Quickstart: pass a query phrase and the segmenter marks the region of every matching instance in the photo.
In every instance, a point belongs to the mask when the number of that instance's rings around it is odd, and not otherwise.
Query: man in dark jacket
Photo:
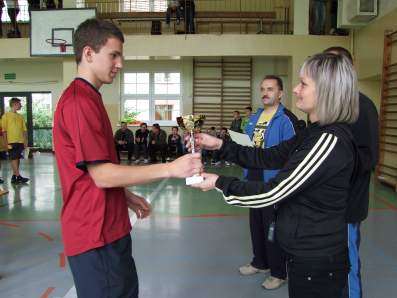
[[[242,120],[239,111],[234,111],[233,114],[233,119],[230,128],[230,130],[241,133],[242,132],[241,127]]]
[[[167,144],[166,141],[167,136],[165,131],[161,129],[159,124],[155,123],[154,125],[153,123],[152,129],[149,135],[149,155],[152,163],[156,163],[157,162],[156,155],[157,152],[160,152],[161,158],[163,163],[167,162],[166,161]]]
[[[120,160],[120,151],[124,150],[128,151],[128,160],[131,161],[134,149],[134,137],[133,133],[128,127],[126,122],[121,122],[121,128],[117,130],[114,136],[114,140],[115,142],[118,159]]]
[[[173,128],[172,126],[172,132],[168,137],[168,143],[167,141],[168,149],[168,155],[167,160],[171,160],[171,157],[174,156],[178,157],[182,155],[182,139],[178,132],[178,127],[174,126]]]
[[[251,116],[246,126],[246,133],[253,141],[256,148],[269,148],[293,137],[297,133],[295,128],[298,124],[298,120],[295,115],[285,108],[280,102],[283,95],[283,83],[280,77],[272,75],[264,76],[260,86],[263,108],[258,109],[256,113]],[[240,267],[239,270],[242,275],[249,275],[261,272],[270,272],[270,276],[266,278],[262,285],[265,289],[275,289],[280,287],[285,281],[287,275],[286,270],[286,258],[285,254],[279,245],[276,239],[268,239],[270,229],[274,229],[277,211],[277,205],[263,208],[253,208],[249,210],[249,217],[253,256],[252,261],[248,264]],[[246,177],[248,181],[259,181],[268,182],[278,173],[277,169],[270,170],[254,169],[248,169]]]
[[[140,129],[137,130],[135,134],[135,153],[136,163],[140,163],[140,153],[142,152],[144,159],[144,163],[148,163],[148,140],[149,132],[147,128],[147,124],[145,123],[141,123],[140,125]]]
[[[354,138],[359,151],[358,153],[359,157],[360,169],[352,188],[346,215],[348,226],[349,257],[351,265],[348,282],[344,292],[343,297],[356,298],[362,297],[359,250],[360,240],[360,223],[365,220],[368,214],[369,200],[369,189],[371,172],[375,167],[378,161],[378,144],[379,140],[378,129],[378,114],[375,106],[371,100],[361,92],[359,95],[359,117],[357,121],[350,126]],[[331,53],[343,56],[347,58],[353,63],[352,57],[349,51],[341,47],[330,47],[323,52],[327,53]]]

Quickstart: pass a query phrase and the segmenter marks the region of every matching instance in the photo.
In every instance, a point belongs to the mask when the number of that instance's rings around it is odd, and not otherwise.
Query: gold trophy
[[[195,154],[194,131],[196,128],[200,128],[203,125],[205,117],[204,115],[185,115],[187,116],[177,117],[177,122],[180,127],[185,130],[189,132],[190,136],[189,140],[191,147],[191,152]],[[203,177],[197,174],[197,175],[192,176],[186,178],[186,185],[197,184],[195,183],[200,183],[203,181]]]

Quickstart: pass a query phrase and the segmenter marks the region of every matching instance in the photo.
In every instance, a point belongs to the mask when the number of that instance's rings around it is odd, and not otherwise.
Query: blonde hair
[[[359,93],[357,83],[357,76],[351,62],[345,57],[341,55],[326,53],[317,54],[306,59],[301,68],[300,72],[301,76],[305,75],[311,78],[316,83],[317,99],[317,105],[316,110],[320,125],[325,125],[340,122],[352,123],[357,120],[359,112]]]

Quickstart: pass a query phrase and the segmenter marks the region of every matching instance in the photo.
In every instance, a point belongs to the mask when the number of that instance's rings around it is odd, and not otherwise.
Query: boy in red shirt
[[[127,190],[128,186],[143,184],[164,178],[173,177],[183,178],[199,173],[202,168],[200,154],[188,154],[171,163],[134,167],[120,165],[114,146],[112,128],[98,89],[104,84],[110,84],[122,67],[122,52],[124,37],[120,30],[112,23],[95,19],[89,19],[80,24],[74,36],[74,48],[78,70],[77,78],[69,85],[60,98],[54,117],[54,145],[64,201],[61,216],[61,223],[65,252],[68,257],[76,288],[79,297],[138,297],[138,279],[131,251],[130,223],[128,213],[128,207],[135,211],[138,218],[145,218],[151,213],[151,206],[145,199]]]

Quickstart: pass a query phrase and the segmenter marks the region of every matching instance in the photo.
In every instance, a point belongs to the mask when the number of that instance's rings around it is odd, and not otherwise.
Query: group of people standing
[[[163,163],[175,157],[180,157],[183,153],[182,139],[179,133],[178,127],[172,127],[172,132],[167,139],[167,134],[157,123],[153,124],[152,129],[149,131],[146,123],[141,123],[140,128],[136,130],[135,135],[128,127],[127,122],[121,122],[121,128],[116,131],[114,137],[116,147],[117,155],[120,161],[120,151],[127,151],[128,155],[128,161],[133,161],[137,164],[141,162],[146,163],[157,163],[157,156],[159,154]]]
[[[137,272],[132,254],[128,208],[132,209],[140,219],[151,215],[151,206],[145,199],[128,190],[128,186],[143,184],[170,177],[181,178],[199,174],[204,178],[203,182],[192,186],[205,191],[215,189],[221,192],[226,203],[250,209],[250,219],[254,258],[250,263],[241,267],[240,272],[245,275],[270,271],[262,286],[268,289],[278,288],[288,280],[289,298],[320,298],[360,297],[358,245],[360,223],[368,215],[368,184],[372,169],[377,159],[377,113],[371,101],[359,93],[356,75],[350,54],[344,48],[333,48],[307,58],[300,69],[300,81],[294,89],[297,108],[306,114],[309,120],[306,128],[280,103],[283,93],[282,81],[274,76],[267,76],[261,83],[263,109],[258,110],[247,122],[246,131],[255,143],[255,147],[248,147],[204,133],[195,134],[195,146],[208,151],[217,150],[221,158],[247,168],[245,180],[204,172],[200,153],[186,154],[169,163],[134,167],[119,164],[115,148],[112,130],[99,90],[102,85],[112,83],[116,74],[122,67],[123,34],[113,23],[90,18],[79,25],[74,36],[74,44],[78,73],[77,77],[67,88],[58,103],[54,119],[54,144],[64,203],[61,215],[63,242],[79,297],[138,297],[139,289]]]
[[[286,282],[288,276],[289,297],[355,297],[362,297],[359,251],[360,237],[360,224],[368,215],[369,184],[371,173],[378,160],[378,118],[376,108],[370,99],[358,92],[356,76],[351,55],[345,48],[332,47],[319,54],[307,58],[301,69],[299,83],[294,89],[297,108],[307,114],[309,121],[307,127],[280,103],[283,88],[281,79],[275,76],[266,76],[261,84],[263,108],[258,110],[249,120],[246,131],[255,144],[254,148],[241,146],[233,142],[216,139],[211,136],[202,134],[197,136],[196,143],[205,150],[217,150],[224,159],[238,164],[247,169],[244,182],[236,178],[204,173],[204,183],[193,186],[205,190],[216,189],[222,192],[227,204],[250,208],[250,225],[253,255],[251,262],[238,268],[242,275],[250,275],[258,273],[270,273],[261,285],[267,289],[276,289]]]

